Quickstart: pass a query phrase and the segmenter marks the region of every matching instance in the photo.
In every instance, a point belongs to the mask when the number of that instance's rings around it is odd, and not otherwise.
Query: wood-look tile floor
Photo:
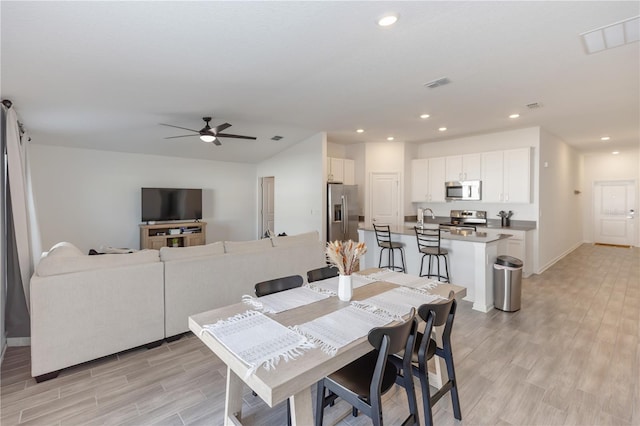
[[[454,419],[449,397],[445,396],[434,408],[435,425],[463,424],[468,425],[640,425],[640,250],[595,246],[585,244],[542,274],[523,280],[522,310],[515,313],[493,311],[487,314],[473,311],[469,302],[460,302],[453,332],[453,344],[463,418],[461,422]],[[58,378],[38,384],[30,377],[29,348],[8,347],[1,369],[1,402],[0,424],[5,425],[77,425],[100,424],[148,425],[220,425],[224,410],[225,366],[192,334],[180,340],[151,350],[137,349],[64,370]],[[285,425],[286,413],[284,403],[271,409],[247,389],[244,399],[245,424],[254,425]],[[396,425],[406,414],[406,401],[401,390],[392,390],[384,399],[385,424]],[[325,424],[367,425],[372,423],[364,416],[350,417],[346,403],[342,402],[326,410]]]

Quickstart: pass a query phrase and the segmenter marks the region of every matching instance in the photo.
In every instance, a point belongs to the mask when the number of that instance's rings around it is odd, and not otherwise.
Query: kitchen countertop
[[[535,230],[537,226],[535,221],[517,220],[511,220],[511,226],[502,228],[500,219],[488,219],[487,225],[476,225],[477,228],[502,229],[506,231],[510,230],[519,231],[526,231]],[[447,217],[438,216],[433,220],[429,215],[425,215],[425,225],[430,225],[450,222],[451,218]],[[414,226],[417,221],[417,216],[405,216],[405,225],[409,225]]]
[[[512,237],[512,235],[505,233],[494,235],[489,235],[485,232],[479,231],[470,231],[466,230],[458,232],[453,232],[446,230],[442,230],[441,234],[441,238],[447,240],[454,240],[471,242],[488,243]],[[415,237],[414,225],[406,224],[402,228],[392,227],[390,229],[392,234],[406,235]],[[360,226],[359,230],[374,232],[373,227]],[[432,224],[426,224],[425,228],[433,228],[438,225],[434,223]]]

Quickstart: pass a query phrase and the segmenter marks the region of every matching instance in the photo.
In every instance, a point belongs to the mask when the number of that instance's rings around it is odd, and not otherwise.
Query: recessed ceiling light
[[[364,129],[357,129],[356,132],[359,133],[364,133]]]
[[[603,141],[609,141],[610,139],[610,137],[608,136],[604,136],[600,138],[602,142]]]
[[[613,151],[612,153],[613,155],[617,155],[621,152],[617,151]]]
[[[387,138],[388,141],[393,141],[394,139],[394,137],[392,136],[390,136],[388,137]]]
[[[398,19],[398,15],[391,14],[389,15],[384,16],[378,20],[378,25],[384,27],[390,26],[396,23]]]
[[[438,130],[441,132],[443,132],[447,130],[447,128],[445,127],[440,127]]]
[[[420,115],[421,120],[422,119],[426,119],[430,117],[430,115],[428,114],[424,114]]]
[[[509,118],[513,119],[521,117],[520,116],[520,114],[516,114],[518,113],[509,115]]]

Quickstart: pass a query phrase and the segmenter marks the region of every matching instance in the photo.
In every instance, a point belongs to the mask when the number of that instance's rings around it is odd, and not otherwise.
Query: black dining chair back
[[[402,365],[407,369],[411,369],[411,358],[414,347],[417,325],[415,314],[415,309],[412,309],[408,319],[401,324],[390,326],[373,328],[368,335],[368,340],[374,350],[321,380],[317,385],[316,415],[315,422],[316,426],[322,426],[325,406],[332,405],[337,398],[341,398],[348,402],[353,408],[354,415],[361,411],[371,418],[375,426],[383,424],[381,396],[398,383],[405,388],[409,404],[409,415],[403,424],[419,424],[417,405],[415,397],[415,390],[411,374],[398,381],[398,371],[394,365],[389,359],[389,355],[404,350]],[[325,389],[329,389],[329,395],[325,397]]]
[[[303,284],[303,278],[299,275],[293,275],[291,276],[283,277],[265,281],[255,284],[255,293],[257,297],[259,297],[288,290],[294,288],[301,287]]]
[[[339,270],[334,266],[328,266],[308,271],[307,274],[307,282],[309,283],[335,277],[339,275]]]
[[[425,421],[426,426],[433,426],[432,408],[443,395],[450,391],[454,416],[458,420],[462,420],[451,345],[451,335],[457,304],[453,292],[449,292],[449,300],[445,303],[422,304],[418,309],[418,316],[426,322],[424,333],[417,333],[411,369],[402,368],[402,376],[408,376],[415,375],[420,379],[423,401]],[[431,396],[430,391],[427,362],[435,356],[444,358],[447,371],[447,381]],[[434,327],[444,326],[442,333],[442,347],[438,346],[436,342],[431,336]],[[394,357],[394,363],[400,369],[401,361],[400,357]]]

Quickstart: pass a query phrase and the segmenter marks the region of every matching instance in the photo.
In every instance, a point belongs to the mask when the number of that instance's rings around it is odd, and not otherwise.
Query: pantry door
[[[370,192],[369,196],[371,212],[372,224],[381,225],[389,225],[393,228],[398,226],[399,222],[399,173],[373,172],[370,176]]]
[[[634,239],[636,223],[635,181],[603,181],[594,183],[594,239],[596,243],[626,246],[634,246]]]

